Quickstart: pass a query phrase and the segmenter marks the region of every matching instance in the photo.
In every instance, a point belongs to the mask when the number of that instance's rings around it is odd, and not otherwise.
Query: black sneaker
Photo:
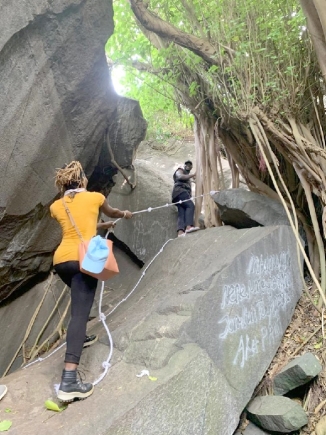
[[[98,340],[98,336],[96,335],[92,335],[88,336],[86,335],[83,346],[83,348],[87,347],[91,345],[97,341]]]
[[[57,396],[60,401],[66,402],[70,402],[76,399],[84,399],[90,396],[93,392],[94,388],[93,384],[89,383],[82,383],[77,377],[77,370],[70,370],[72,371],[63,370],[62,377]]]

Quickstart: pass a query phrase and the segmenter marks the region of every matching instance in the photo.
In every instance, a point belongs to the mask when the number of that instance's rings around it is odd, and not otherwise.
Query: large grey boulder
[[[172,179],[166,177],[145,161],[137,160],[133,169],[125,170],[131,183],[137,185],[133,191],[119,172],[116,178],[116,184],[110,193],[109,200],[110,205],[122,209],[128,209],[133,212],[136,212],[155,208],[171,202],[171,195],[173,184]],[[123,220],[118,223],[114,231],[115,235],[126,244],[136,255],[141,261],[150,261],[166,241],[176,237],[177,221],[177,211],[175,206],[169,206],[143,213],[135,214],[131,221]]]
[[[312,353],[307,353],[294,359],[283,368],[280,372],[275,375],[273,382],[273,391],[275,395],[283,395],[292,390],[298,387],[307,383],[317,376],[321,372],[322,368],[321,364],[318,360]]]
[[[306,414],[302,407],[296,402],[288,398],[280,396],[258,396],[247,406],[247,415],[250,420],[267,430],[280,433],[289,433],[298,430],[309,422]]]
[[[85,401],[71,405],[66,411],[49,418],[42,411],[44,399],[53,396],[53,386],[60,380],[64,349],[42,362],[8,376],[6,380],[9,390],[4,405],[17,411],[10,416],[13,422],[11,433],[31,435],[46,429],[48,435],[56,434],[58,429],[70,435],[97,433],[114,435],[199,434],[232,435],[238,425],[239,417],[273,358],[301,293],[301,284],[294,237],[288,226],[258,228],[238,230],[225,226],[197,232],[169,242],[147,271],[137,288],[107,319],[113,337],[114,349],[111,368],[92,396]],[[92,332],[100,332],[100,340],[90,349],[84,351],[81,367],[90,382],[97,379],[102,370],[101,365],[108,353],[108,340],[99,322],[94,320]],[[149,371],[150,376],[136,377],[145,369]]]
[[[236,228],[249,228],[257,226],[278,225],[289,225],[288,218],[281,202],[276,201],[260,194],[243,189],[238,188],[219,191],[211,195],[218,207],[220,216],[225,225],[231,225]]]
[[[60,239],[59,228],[49,216],[48,207],[57,194],[53,181],[55,169],[74,159],[80,160],[90,181],[90,188],[97,183],[91,176],[98,165],[109,169],[111,163],[104,138],[108,129],[117,163],[131,165],[134,151],[144,137],[146,126],[137,102],[121,98],[115,92],[112,85],[103,47],[113,32],[113,13],[111,0],[53,0],[31,0],[27,2],[13,1],[1,3],[0,62],[0,236],[0,301],[28,282],[33,275],[48,272],[51,265],[53,252]]]

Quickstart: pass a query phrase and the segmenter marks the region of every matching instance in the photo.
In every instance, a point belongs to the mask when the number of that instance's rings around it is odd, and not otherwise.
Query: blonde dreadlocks
[[[63,192],[69,188],[85,188],[87,184],[87,179],[85,175],[82,167],[79,161],[72,161],[72,162],[64,166],[64,168],[58,169],[56,170],[55,181],[55,185],[62,194]]]

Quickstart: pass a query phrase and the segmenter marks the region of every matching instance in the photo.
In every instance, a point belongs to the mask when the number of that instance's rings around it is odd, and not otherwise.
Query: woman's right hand
[[[129,210],[125,210],[124,212],[123,210],[124,216],[122,217],[126,219],[130,219],[134,216],[133,215]]]
[[[104,202],[100,208],[100,211],[106,215],[107,217],[114,218],[124,218],[128,219],[132,218],[133,214],[128,210],[126,210],[124,211],[117,208],[113,208],[109,205],[107,201],[104,201]]]

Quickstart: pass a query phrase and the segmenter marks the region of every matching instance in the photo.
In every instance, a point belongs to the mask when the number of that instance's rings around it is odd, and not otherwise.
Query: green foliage
[[[57,403],[54,402],[49,399],[45,401],[45,405],[44,403],[46,409],[57,412],[61,412],[66,409],[68,405],[65,405],[61,407],[59,407]]]
[[[181,136],[189,134],[193,121],[192,116],[186,108],[180,105],[175,96],[175,76],[172,69],[166,69],[166,57],[170,51],[169,47],[161,51],[152,46],[135,21],[128,2],[124,0],[115,0],[114,5],[115,32],[105,46],[107,57],[113,62],[112,71],[113,75],[116,67],[122,68],[123,73],[118,80],[123,89],[123,95],[139,101],[145,118],[148,122],[147,137],[162,140],[171,136]],[[174,14],[173,9],[169,13]]]
[[[0,421],[0,432],[4,432],[9,430],[12,425],[12,422],[9,420],[2,420],[4,421]]]
[[[314,89],[319,87],[320,78],[314,67],[315,60],[305,26],[305,19],[297,0],[218,0],[163,0],[147,0],[148,10],[189,35],[195,35],[217,49],[210,65],[199,56],[188,50],[149,32],[142,32],[134,19],[126,0],[116,0],[114,4],[116,29],[106,48],[109,57],[116,64],[123,64],[126,72],[123,82],[126,90],[125,95],[139,100],[151,132],[159,132],[179,130],[179,119],[176,113],[181,113],[188,124],[190,120],[188,112],[183,110],[185,106],[192,114],[202,110],[216,117],[230,115],[234,117],[244,117],[255,107],[281,117],[290,113],[304,122],[309,115],[306,103]],[[139,71],[132,67],[133,62],[144,64],[149,72]]]

